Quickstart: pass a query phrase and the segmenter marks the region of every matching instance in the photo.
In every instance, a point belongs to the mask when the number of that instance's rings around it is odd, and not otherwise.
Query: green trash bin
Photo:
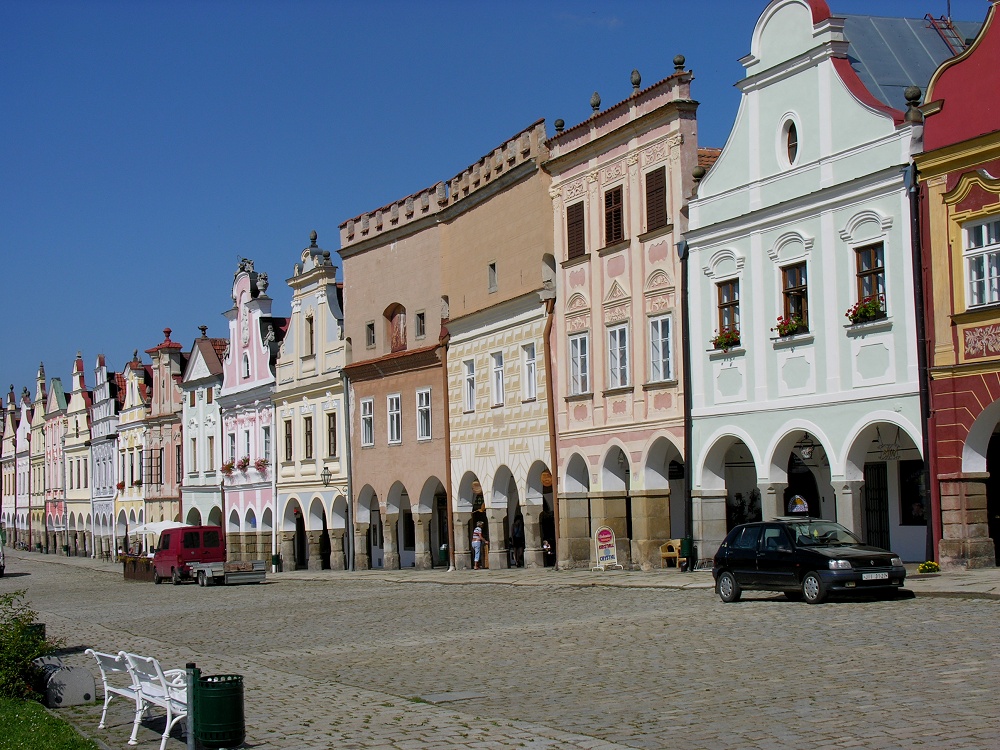
[[[233,748],[243,743],[246,736],[244,705],[244,687],[242,675],[219,675],[203,676],[199,675],[195,682],[193,710],[194,714],[194,732],[196,740],[205,748]]]

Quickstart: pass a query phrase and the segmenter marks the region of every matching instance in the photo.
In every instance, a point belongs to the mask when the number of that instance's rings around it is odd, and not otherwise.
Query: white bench
[[[136,734],[142,714],[142,706],[138,688],[128,668],[127,662],[120,654],[116,655],[100,652],[89,648],[84,652],[94,657],[97,661],[101,676],[104,694],[104,704],[100,721],[99,728],[104,728],[108,706],[116,694],[135,703],[135,716],[130,744],[136,744]],[[127,678],[128,684],[124,683]]]
[[[186,670],[178,669],[163,671],[157,659],[129,653],[123,651],[118,654],[125,662],[137,691],[140,706],[137,711],[132,737],[128,744],[137,744],[135,737],[142,715],[154,706],[164,709],[166,713],[166,726],[161,739],[160,750],[164,749],[168,737],[172,728],[188,714]]]

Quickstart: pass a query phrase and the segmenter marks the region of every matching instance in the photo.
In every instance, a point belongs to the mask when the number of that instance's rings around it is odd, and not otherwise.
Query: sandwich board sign
[[[617,562],[616,539],[613,530],[607,526],[601,526],[596,531],[594,536],[596,548],[597,565],[591,569],[603,571],[607,569],[625,569]]]

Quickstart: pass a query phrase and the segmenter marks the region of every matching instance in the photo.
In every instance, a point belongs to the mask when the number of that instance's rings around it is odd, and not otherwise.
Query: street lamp
[[[331,480],[332,475],[330,471],[325,464],[320,476],[322,482],[325,487],[329,487]]]

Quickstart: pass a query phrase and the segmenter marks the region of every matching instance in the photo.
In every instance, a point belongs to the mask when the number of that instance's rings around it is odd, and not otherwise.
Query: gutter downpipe
[[[693,539],[692,457],[693,443],[692,393],[690,388],[691,376],[691,363],[689,317],[689,248],[686,240],[681,240],[676,246],[681,265],[681,283],[682,365],[684,416],[684,450],[685,484],[684,502],[685,514],[685,536]]]
[[[351,444],[351,401],[350,378],[342,369],[340,372],[343,384],[345,408],[345,448],[347,463],[347,532],[349,536],[347,543],[348,571],[355,571],[355,534],[353,505],[354,501],[353,492],[353,474]]]
[[[931,432],[935,431],[931,419],[929,384],[927,329],[924,304],[924,271],[922,259],[922,244],[919,179],[917,166],[912,161],[903,174],[909,200],[911,227],[911,250],[912,256],[917,346],[919,399],[922,428],[922,450],[924,458],[921,486],[921,496],[925,499],[930,492],[931,520],[926,541],[925,560],[937,560],[937,549],[942,531],[941,527],[940,494],[936,483],[930,481],[936,474],[936,457],[931,455]]]
[[[556,542],[554,570],[559,570],[559,542],[561,538],[560,527],[558,480],[558,458],[555,421],[554,372],[552,365],[552,352],[550,339],[554,315],[555,297],[545,300],[546,316],[546,323],[543,335],[546,363],[546,391],[548,406],[547,412],[550,444],[550,473],[552,477],[552,496],[554,523]]]
[[[444,416],[444,433],[446,476],[447,513],[449,561],[449,572],[457,571],[456,562],[455,537],[453,504],[452,467],[450,443],[450,417],[448,371],[448,348],[450,340],[450,334],[442,324],[442,334],[439,339],[439,346],[441,350],[443,381]]]

